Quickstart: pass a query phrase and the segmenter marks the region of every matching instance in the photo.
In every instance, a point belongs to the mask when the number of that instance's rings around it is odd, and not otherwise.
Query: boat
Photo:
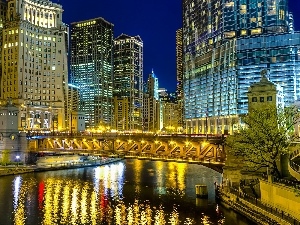
[[[61,155],[57,156],[47,156],[39,158],[36,162],[37,167],[51,167],[60,166],[68,164],[75,164],[80,163],[84,161],[86,157],[85,156],[75,155]]]

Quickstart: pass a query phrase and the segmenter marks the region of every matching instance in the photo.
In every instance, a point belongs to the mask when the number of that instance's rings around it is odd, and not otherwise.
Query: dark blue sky
[[[182,26],[181,5],[181,0],[87,0],[83,1],[65,0],[58,1],[63,7],[64,11],[63,16],[63,21],[69,24],[72,22],[101,17],[114,24],[114,29],[115,37],[123,33],[133,36],[140,35],[143,41],[144,47],[144,78],[146,79],[153,68],[159,80],[159,86],[167,88],[170,91],[176,91],[176,63],[175,38],[176,30]],[[300,0],[289,0],[290,9],[294,14],[296,30],[300,31]],[[59,0],[53,0],[55,3]]]

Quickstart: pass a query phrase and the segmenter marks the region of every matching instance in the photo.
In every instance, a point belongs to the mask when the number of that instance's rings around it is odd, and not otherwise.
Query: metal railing
[[[290,223],[290,224],[299,225],[300,225],[300,220],[285,212],[284,211],[277,208],[266,203],[264,203],[259,199],[241,192],[238,190],[232,187],[230,189],[230,193],[232,193],[245,201],[250,203],[270,213],[275,216],[284,220]],[[251,209],[252,210],[256,210],[254,209],[250,207]],[[256,211],[258,213],[262,213],[257,211]],[[245,205],[248,207],[250,206]]]
[[[272,181],[272,182],[281,184],[285,185],[289,187],[293,187],[298,190],[300,190],[300,181],[295,181],[284,179],[279,178],[274,176],[271,177]],[[268,175],[264,174],[263,173],[262,177],[264,180],[268,180]]]

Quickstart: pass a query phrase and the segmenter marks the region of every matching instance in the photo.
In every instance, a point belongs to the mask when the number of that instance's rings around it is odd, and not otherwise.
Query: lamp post
[[[20,156],[18,155],[16,156],[17,164],[17,168],[19,166],[19,162]]]

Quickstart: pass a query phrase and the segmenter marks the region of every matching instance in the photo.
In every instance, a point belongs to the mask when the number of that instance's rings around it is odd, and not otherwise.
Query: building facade
[[[116,99],[124,98],[128,98],[128,108],[127,106],[128,113],[125,115],[129,118],[125,118],[126,122],[127,130],[142,130],[142,115],[143,93],[143,43],[140,37],[136,36],[132,37],[125,34],[122,34],[114,40],[114,90],[113,95],[117,97]],[[117,113],[120,109],[115,109],[115,114]],[[119,115],[115,115],[118,121]]]
[[[269,80],[283,87],[285,105],[292,105],[299,97],[299,78],[300,66],[299,59],[300,33],[294,32],[292,15],[288,13],[287,1],[277,0],[254,0],[250,1],[238,0],[229,0],[225,2],[221,0],[213,0],[209,1],[183,0],[183,24],[184,94],[186,129],[187,133],[232,133],[236,126],[236,122],[239,115],[247,113],[248,109],[247,91],[251,84],[259,81],[261,70],[266,69],[270,70]]]
[[[5,104],[0,106],[0,161],[2,164],[6,154],[9,161],[24,161],[25,156],[24,151],[24,146],[27,146],[27,142],[26,133],[23,132],[19,132],[18,125],[18,121],[19,107],[12,104],[11,99]]]
[[[247,95],[248,99],[248,110],[250,114],[253,109],[255,109],[262,108],[266,106],[272,106],[282,110],[284,108],[284,104],[283,99],[284,99],[282,87],[268,80],[267,75],[268,75],[268,71],[267,70],[263,70],[262,72],[261,70],[261,78],[259,82],[255,83],[252,84],[248,89]]]
[[[113,128],[117,130],[118,131],[130,131],[129,126],[129,122],[128,120],[130,119],[129,112],[129,108],[130,106],[128,97],[119,97],[115,96],[114,99],[114,121]]]
[[[143,103],[143,131],[147,132],[151,132],[155,133],[161,130],[162,126],[160,118],[160,101],[156,99],[152,96],[147,93],[144,94]]]
[[[1,62],[2,66],[1,77],[1,98],[3,102],[11,99],[14,103],[20,107],[20,111],[18,123],[19,129],[32,130],[47,131],[56,124],[55,130],[60,130],[65,128],[65,102],[67,94],[68,73],[67,58],[67,51],[68,28],[62,21],[62,14],[63,10],[61,5],[48,1],[37,1],[33,0],[23,1],[9,0],[7,3],[7,10],[5,19],[1,30],[2,42],[2,57]]]
[[[96,18],[94,19],[71,23],[71,32],[70,36],[71,52],[70,60],[71,78],[71,83],[78,87],[80,91],[80,103],[79,110],[85,113],[85,117],[87,128],[97,127],[101,124],[105,124],[107,126],[111,126],[112,122],[113,106],[113,98],[112,94],[113,82],[113,24],[101,18]]]
[[[162,128],[163,126],[162,131],[169,133],[177,133],[182,131],[182,127],[180,123],[181,121],[181,117],[180,119],[181,114],[179,105],[177,103],[168,101],[162,101],[161,103],[162,121],[163,121]]]
[[[70,84],[68,84],[68,91],[67,112],[67,118],[66,116],[67,124],[67,130],[71,133],[81,131],[85,129],[85,124],[86,123],[82,124],[84,120],[85,116],[84,112],[80,112],[79,110],[80,98],[80,93],[79,88],[74,85]]]

